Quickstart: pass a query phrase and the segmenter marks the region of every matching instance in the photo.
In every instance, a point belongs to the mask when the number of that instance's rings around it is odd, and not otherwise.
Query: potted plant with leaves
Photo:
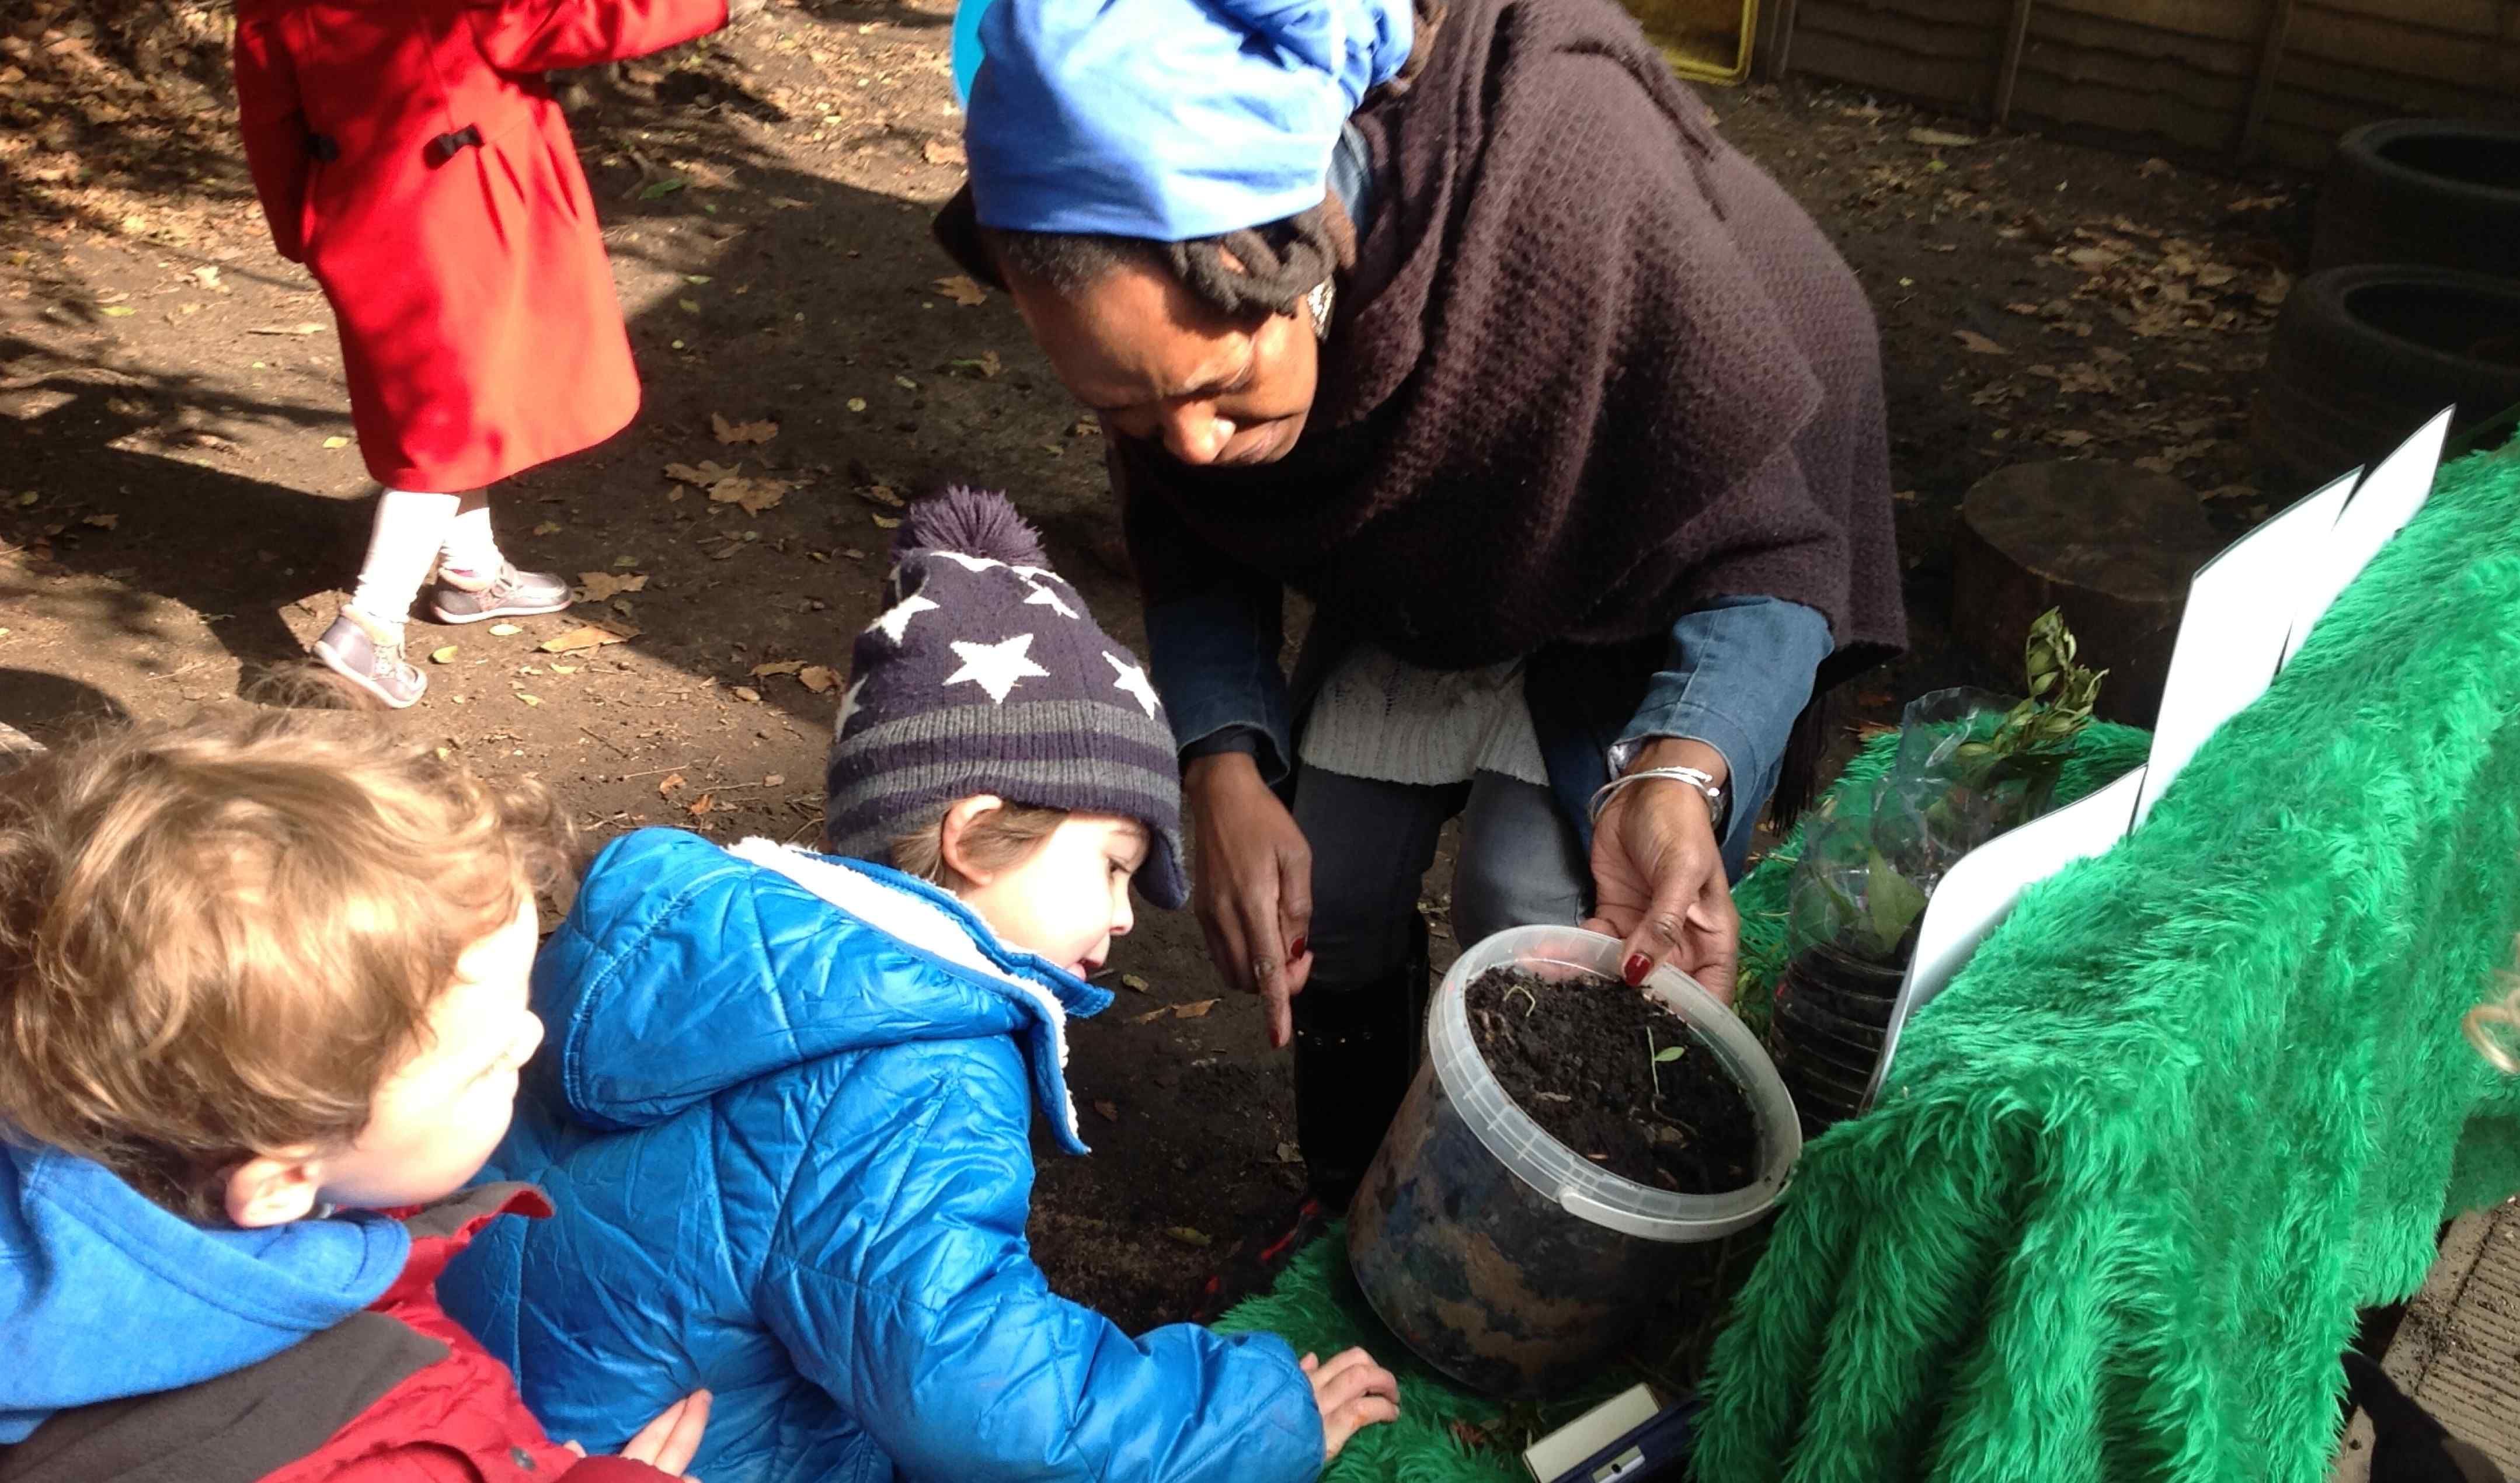
[[[2053,608],[2035,621],[2025,646],[2026,697],[2011,702],[1973,689],[1935,692],[1907,706],[1892,766],[1871,786],[1834,794],[1807,828],[1789,890],[1788,965],[1776,992],[1770,1046],[1812,1123],[1858,1110],[1928,900],[1945,873],[1967,852],[2048,810],[2061,770],[2091,717],[2102,673],[2078,664],[2076,640]]]

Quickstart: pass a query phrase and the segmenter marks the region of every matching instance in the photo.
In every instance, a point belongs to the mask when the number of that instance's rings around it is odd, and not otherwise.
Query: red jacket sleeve
[[[304,211],[311,159],[308,150],[308,129],[291,58],[268,18],[249,12],[240,16],[235,30],[233,62],[239,104],[240,127],[251,176],[277,248],[287,259],[304,260]]]
[[[475,33],[486,60],[503,71],[526,73],[603,64],[637,57],[677,45],[721,28],[728,20],[727,0],[509,0],[477,7],[472,14]]]

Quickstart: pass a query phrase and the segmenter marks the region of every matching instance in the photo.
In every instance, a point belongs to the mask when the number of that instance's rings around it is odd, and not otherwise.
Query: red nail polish
[[[1640,986],[1650,972],[1652,965],[1651,960],[1643,953],[1632,953],[1625,962],[1622,974],[1628,986]]]
[[[1309,936],[1299,936],[1292,943],[1290,949],[1290,957],[1294,959],[1301,959],[1309,952]]]

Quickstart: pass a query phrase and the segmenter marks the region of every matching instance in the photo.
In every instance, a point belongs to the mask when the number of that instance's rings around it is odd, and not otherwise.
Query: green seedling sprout
[[[1658,1101],[1661,1095],[1658,1070],[1659,1064],[1679,1059],[1685,1053],[1685,1047],[1679,1046],[1657,1049],[1652,1032],[1649,1026],[1645,1031],[1649,1054],[1648,1069],[1654,1088],[1654,1098]]]

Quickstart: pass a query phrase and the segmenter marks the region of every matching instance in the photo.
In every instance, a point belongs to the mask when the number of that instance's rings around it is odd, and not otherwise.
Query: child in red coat
[[[427,682],[403,654],[403,624],[434,563],[433,616],[454,623],[560,610],[571,601],[567,583],[556,575],[518,571],[503,558],[491,532],[487,487],[520,470],[589,447],[623,428],[636,411],[640,390],[593,203],[564,120],[541,73],[638,56],[695,38],[726,23],[725,0],[240,0],[234,50],[241,119],[249,167],[280,252],[311,268],[337,313],[355,427],[370,473],[384,487],[357,590],[315,648],[321,661],[395,708],[416,702]]]

